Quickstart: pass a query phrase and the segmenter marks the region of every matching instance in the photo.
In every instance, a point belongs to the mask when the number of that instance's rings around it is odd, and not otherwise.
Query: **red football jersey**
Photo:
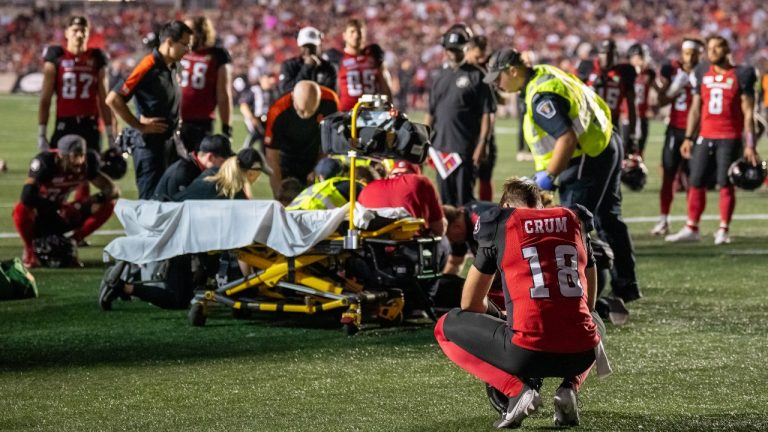
[[[28,177],[34,178],[39,186],[39,196],[45,199],[60,205],[67,202],[69,195],[73,190],[97,176],[99,167],[99,157],[96,152],[90,151],[86,153],[86,163],[78,170],[63,171],[56,163],[55,159],[56,151],[47,151],[39,154],[31,161]]]
[[[692,86],[689,78],[682,90],[672,103],[670,108],[669,125],[674,128],[685,130],[687,126],[687,119],[692,97]],[[665,65],[661,70],[661,75],[670,80],[670,82],[674,81],[676,76],[681,74],[690,75],[689,73],[684,71],[679,65],[673,64]]]
[[[647,117],[649,107],[650,91],[652,84],[655,79],[655,73],[652,69],[646,68],[636,77],[634,87],[635,92],[636,114],[638,119]]]
[[[358,99],[364,94],[376,94],[376,82],[383,60],[383,52],[378,45],[373,44],[366,47],[357,55],[354,55],[344,52],[340,65],[339,74],[340,111],[351,111]]]
[[[56,99],[56,118],[83,116],[81,117],[97,117],[99,113],[98,102],[99,95],[98,86],[99,71],[107,65],[107,58],[102,50],[95,48],[90,48],[77,56],[60,46],[51,46],[46,48],[43,55],[44,61],[53,63],[56,67],[56,81],[55,85]]]
[[[714,66],[710,66],[702,75],[701,70],[697,70],[696,83],[696,91],[700,93],[702,103],[700,136],[707,139],[741,139],[744,126],[744,114],[741,108],[741,95],[745,93],[754,93],[754,84],[755,76],[753,68],[742,68],[734,67],[722,73],[715,72]],[[750,84],[750,71],[752,80]]]
[[[526,349],[551,352],[582,352],[595,347],[600,339],[587,305],[587,282],[585,274],[587,252],[583,242],[580,220],[572,211],[564,208],[535,209],[518,208],[511,212],[503,211],[508,217],[498,222],[504,224],[503,245],[498,242],[499,264],[502,273],[509,323],[514,330],[513,343]]]
[[[219,67],[231,62],[231,57],[225,49],[217,47],[212,47],[188,53],[180,62],[181,68],[180,86],[182,90],[182,96],[181,115],[182,121],[190,121],[211,120],[215,118],[215,111],[217,104],[216,93]]]
[[[594,89],[597,94],[604,100],[610,109],[612,118],[614,124],[618,124],[620,116],[622,104],[626,102],[628,90],[634,86],[636,75],[634,68],[628,64],[619,64],[615,65],[609,69],[603,70],[597,60],[593,61],[592,71],[588,74],[587,84]]]

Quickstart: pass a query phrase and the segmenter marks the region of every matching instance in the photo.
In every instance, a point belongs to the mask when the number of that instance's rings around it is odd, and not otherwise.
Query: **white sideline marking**
[[[644,223],[655,222],[659,220],[659,216],[643,216],[639,217],[631,217],[623,219],[627,223]],[[744,215],[734,215],[733,220],[768,220],[768,214],[748,214]],[[125,235],[124,230],[99,230],[90,235],[95,236],[120,235]],[[0,234],[0,239],[18,238],[18,234],[15,232],[5,232]],[[719,215],[703,215],[702,220],[711,221],[719,221]],[[670,221],[679,222],[688,220],[685,216],[670,216]]]

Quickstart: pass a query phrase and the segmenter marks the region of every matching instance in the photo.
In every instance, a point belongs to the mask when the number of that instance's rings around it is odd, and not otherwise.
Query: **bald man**
[[[305,80],[297,83],[292,91],[279,98],[271,107],[268,113],[264,143],[268,162],[273,171],[270,182],[275,198],[283,178],[295,177],[305,188],[313,179],[313,168],[323,156],[321,152],[319,123],[327,116],[338,111],[339,99],[333,90],[320,86],[314,82]]]

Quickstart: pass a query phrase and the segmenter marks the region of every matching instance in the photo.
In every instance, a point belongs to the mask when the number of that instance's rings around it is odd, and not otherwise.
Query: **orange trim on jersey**
[[[140,63],[135,67],[124,83],[120,90],[121,96],[126,96],[130,94],[148,71],[154,67],[156,61],[154,53],[150,53],[142,59]]]
[[[763,75],[762,84],[763,93],[764,97],[764,105],[767,109],[768,107],[768,73],[767,73]]]
[[[287,93],[275,101],[268,111],[265,132],[264,144],[267,146],[271,146],[271,142],[273,133],[273,127],[276,120],[281,114],[292,107],[292,93]]]
[[[321,100],[330,100],[336,103],[337,107],[340,103],[340,101],[338,95],[332,89],[322,86],[320,86],[321,92]]]

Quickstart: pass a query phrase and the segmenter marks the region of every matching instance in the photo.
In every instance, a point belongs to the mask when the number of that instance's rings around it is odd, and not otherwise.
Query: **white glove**
[[[50,147],[49,142],[46,136],[44,135],[40,135],[38,136],[37,145],[38,149],[40,152],[49,150]]]
[[[109,149],[118,147],[117,146],[116,141],[114,135],[111,131],[106,132],[107,140],[107,146]]]
[[[687,73],[682,70],[678,70],[678,72],[673,79],[671,84],[667,91],[667,96],[671,98],[677,96],[684,88],[690,81],[690,77],[688,73]]]

